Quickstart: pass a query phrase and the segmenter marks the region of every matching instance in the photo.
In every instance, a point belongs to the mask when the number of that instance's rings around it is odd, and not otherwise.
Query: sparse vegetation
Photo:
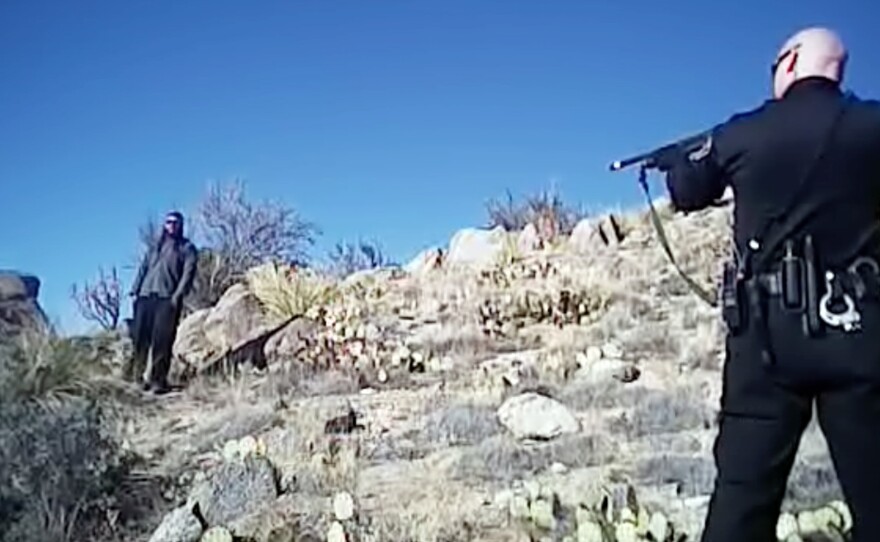
[[[122,289],[116,267],[112,267],[109,273],[105,273],[103,268],[99,268],[99,277],[94,284],[84,283],[81,289],[76,285],[71,288],[71,297],[75,302],[80,313],[85,319],[99,324],[105,330],[115,330],[119,324],[122,294]]]
[[[564,202],[559,194],[554,191],[545,191],[527,198],[522,202],[516,203],[511,192],[507,191],[507,201],[492,200],[487,203],[486,208],[488,216],[488,226],[492,228],[500,226],[506,231],[521,231],[530,223],[536,228],[539,238],[545,242],[552,242],[562,235],[568,235],[579,221],[586,217],[586,212],[573,208]]]
[[[125,349],[107,346],[104,340],[130,344],[115,333],[103,333],[101,341],[32,340],[26,350],[0,349],[0,439],[14,443],[0,450],[0,532],[10,532],[1,542],[34,538],[56,542],[137,540],[129,520],[149,515],[142,534],[151,531],[202,482],[249,443],[270,463],[283,495],[258,518],[246,518],[279,540],[326,539],[330,524],[353,540],[429,541],[579,538],[590,521],[601,523],[606,541],[628,540],[608,530],[645,529],[642,511],[634,524],[620,512],[607,525],[589,513],[599,510],[583,499],[607,484],[634,483],[664,506],[695,506],[711,491],[715,472],[708,439],[715,419],[708,401],[718,399],[708,372],[717,371],[721,345],[712,314],[676,285],[647,222],[626,219],[627,234],[618,248],[570,251],[564,237],[581,216],[554,194],[489,206],[491,223],[510,231],[533,225],[547,250],[522,250],[510,234],[493,267],[476,271],[448,266],[412,274],[397,268],[351,277],[356,271],[390,265],[376,242],[339,243],[331,257],[332,267],[318,271],[304,260],[314,231],[276,205],[247,203],[241,183],[230,189],[214,188],[193,221],[205,214],[215,218],[202,246],[195,303],[211,305],[232,281],[241,283],[260,303],[243,303],[219,326],[219,311],[202,311],[204,327],[185,341],[227,341],[237,320],[262,326],[267,312],[277,322],[306,314],[258,345],[267,365],[218,375],[195,372],[183,392],[156,401],[142,399],[139,391],[113,387],[102,377]],[[792,506],[815,506],[839,495],[830,465],[812,456],[797,463],[788,496]],[[500,417],[499,404],[528,390],[557,400],[568,427],[517,429],[518,424],[540,425],[546,420]],[[679,242],[698,235],[701,241],[679,251],[692,268],[707,263],[715,245],[714,228],[708,218],[671,223],[671,237]],[[357,509],[339,521],[332,500],[340,492],[349,492]],[[638,369],[641,376],[621,377],[617,366]],[[136,474],[125,449],[144,461]],[[81,494],[70,490],[71,483],[86,483]],[[264,539],[236,532],[235,540]],[[235,491],[214,483],[215,492]]]
[[[337,297],[338,293],[334,282],[307,269],[298,269],[276,263],[268,263],[248,271],[246,277],[249,287],[269,313],[281,320],[308,313],[312,309],[324,306]]]
[[[483,441],[471,448],[463,451],[457,462],[453,466],[450,475],[455,479],[506,482],[527,478],[548,468],[555,463],[559,463],[569,468],[576,468],[600,465],[610,460],[616,448],[614,444],[597,435],[571,435],[543,444],[525,444],[517,441],[507,434],[501,434]]]
[[[276,263],[283,266],[300,268],[309,266],[308,248],[312,246],[320,232],[316,224],[306,220],[293,208],[270,201],[251,201],[246,194],[246,183],[239,178],[227,183],[211,183],[192,216],[186,218],[185,235],[196,242],[199,252],[199,259],[192,292],[186,300],[187,312],[215,305],[225,291],[233,284],[244,280],[248,270],[266,263]],[[141,256],[154,245],[161,234],[161,222],[150,215],[139,228],[138,235]]]
[[[72,342],[61,339],[28,336],[23,344],[5,344],[0,352],[0,454],[0,542],[22,542],[36,540],[51,542],[84,542],[111,535],[112,526],[107,522],[130,519],[144,510],[127,509],[127,497],[118,499],[120,489],[125,487],[130,465],[110,430],[112,426],[88,382],[92,360],[81,359],[82,353]]]
[[[356,272],[394,265],[385,255],[381,246],[377,241],[370,241],[360,240],[356,242],[337,243],[329,256],[331,262],[330,271],[335,276],[344,277]]]
[[[644,436],[706,428],[712,425],[712,416],[709,410],[695,398],[695,394],[689,390],[682,390],[677,393],[655,393],[642,396],[632,411],[624,413],[612,427],[615,431],[624,432],[628,438],[636,438]]]
[[[450,446],[475,444],[495,435],[503,429],[498,422],[495,409],[488,406],[468,404],[458,404],[443,409],[431,415],[426,423],[427,438],[434,442],[440,443]]]

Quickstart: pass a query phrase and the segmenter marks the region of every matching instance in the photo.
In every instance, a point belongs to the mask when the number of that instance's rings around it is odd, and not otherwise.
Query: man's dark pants
[[[718,476],[702,538],[702,542],[776,542],[775,527],[801,436],[811,418],[814,400],[820,426],[827,441],[840,485],[854,520],[853,542],[880,542],[880,303],[871,299],[859,302],[863,330],[849,335],[836,328],[827,330],[822,337],[806,338],[803,334],[799,315],[784,312],[778,308],[778,298],[767,299],[767,321],[775,364],[767,368],[762,362],[754,333],[748,332],[736,337],[728,337],[721,406],[720,427],[714,450]]]
[[[152,349],[152,364],[147,383],[159,388],[168,388],[167,378],[172,358],[172,351],[180,315],[180,309],[172,304],[170,299],[155,296],[137,297],[134,303],[134,311],[132,326],[132,336],[134,344],[133,362],[126,372],[126,378],[134,380],[144,373],[151,347]]]

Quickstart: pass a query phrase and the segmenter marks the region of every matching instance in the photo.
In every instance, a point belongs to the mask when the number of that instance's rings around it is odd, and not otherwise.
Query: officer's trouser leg
[[[850,388],[824,394],[818,398],[818,417],[832,457],[839,482],[854,520],[852,542],[871,542],[880,541],[880,386],[870,381]],[[872,364],[880,364],[880,359],[871,359]]]
[[[775,531],[790,472],[799,446],[800,438],[811,417],[810,400],[775,382],[763,365],[750,336],[728,339],[724,375],[719,430],[714,449],[717,472],[716,482],[702,536],[702,542],[772,542],[776,540]]]

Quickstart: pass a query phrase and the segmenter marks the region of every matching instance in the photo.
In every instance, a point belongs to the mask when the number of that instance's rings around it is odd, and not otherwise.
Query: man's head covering
[[[174,210],[167,212],[165,219],[166,223],[170,221],[173,221],[177,223],[176,233],[176,237],[180,238],[183,237],[184,229],[184,218],[181,212]],[[167,232],[167,228],[163,226],[163,237]]]
[[[773,65],[773,90],[775,99],[782,98],[794,82],[810,77],[818,77],[825,78],[840,84],[843,79],[845,65],[848,58],[848,53],[840,37],[832,30],[821,27],[810,27],[797,32],[786,41],[779,50]]]

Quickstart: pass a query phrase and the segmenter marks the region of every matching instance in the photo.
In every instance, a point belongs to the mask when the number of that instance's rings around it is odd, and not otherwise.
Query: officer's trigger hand
[[[673,169],[683,158],[681,149],[676,144],[670,144],[655,151],[651,157],[651,161],[654,167],[663,172]]]

